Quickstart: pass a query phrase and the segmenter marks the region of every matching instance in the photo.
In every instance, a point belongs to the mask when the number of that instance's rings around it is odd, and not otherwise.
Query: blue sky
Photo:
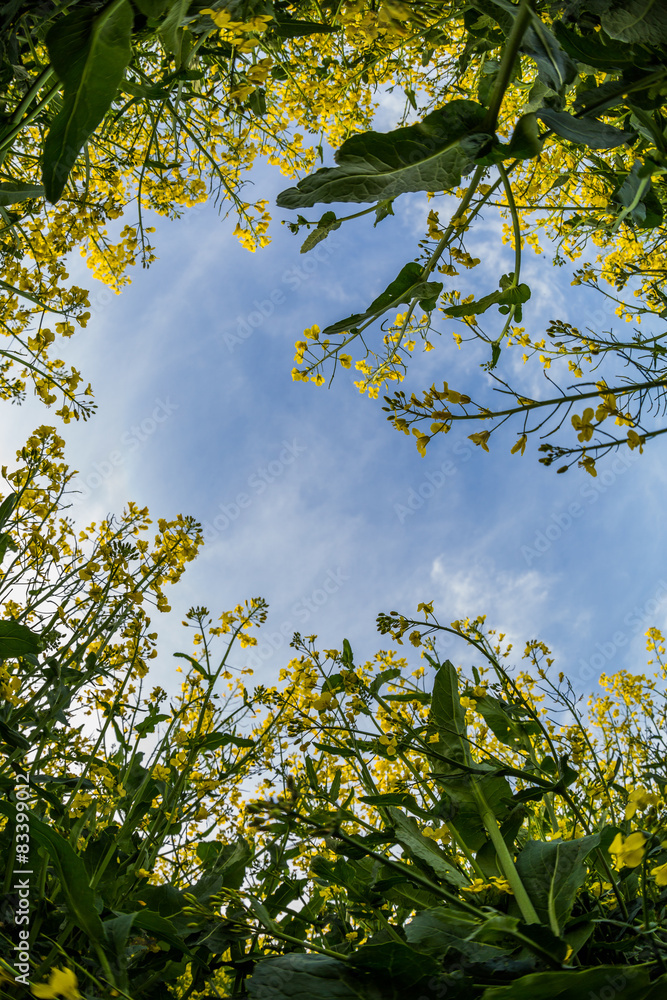
[[[523,457],[509,455],[514,429],[487,454],[453,431],[419,456],[412,439],[392,430],[379,403],[360,396],[349,374],[340,370],[330,390],[291,381],[294,342],[308,325],[328,323],[366,306],[414,255],[426,215],[426,198],[408,195],[378,230],[366,218],[344,227],[314,255],[299,255],[300,241],[275,219],[271,246],[253,255],[242,249],[212,205],[189,213],[178,222],[158,221],[157,261],[118,296],[108,295],[78,260],[72,261],[72,280],[93,288],[93,320],[69,343],[67,356],[93,384],[99,411],[90,422],[66,427],[69,461],[82,474],[73,514],[84,524],[121,509],[128,499],[148,505],[155,519],[188,512],[205,525],[207,544],[172,596],[173,614],[157,617],[164,643],[153,677],[167,687],[174,675],[173,651],[189,649],[180,621],[190,604],[204,604],[216,615],[247,597],[264,595],[272,609],[257,648],[237,655],[236,664],[251,663],[257,681],[272,682],[288,658],[291,632],[317,633],[324,649],[349,639],[358,659],[388,645],[374,630],[378,611],[415,612],[418,601],[432,600],[442,621],[480,613],[514,641],[518,664],[525,639],[543,638],[577,689],[589,690],[600,669],[642,671],[645,661],[643,632],[667,618],[664,504],[665,475],[660,442],[638,455],[605,458],[596,481],[577,468],[562,476],[538,464],[534,449]],[[534,295],[524,320],[537,333],[555,316],[586,326],[612,322],[602,299],[571,288],[569,274],[554,270],[548,258],[528,257],[525,273]],[[461,390],[485,377],[477,366],[487,358],[479,351],[459,351],[446,331],[433,352],[416,357],[407,386],[415,389],[444,379]],[[469,243],[484,264],[474,272],[480,293],[492,290],[504,266],[497,221],[490,217]],[[35,425],[56,420],[34,401],[19,409],[4,410],[4,462]],[[255,176],[257,195],[272,199],[287,183],[277,172],[261,169]],[[513,371],[530,388],[538,376],[522,371],[518,351]],[[462,646],[446,650],[456,662],[471,662]]]

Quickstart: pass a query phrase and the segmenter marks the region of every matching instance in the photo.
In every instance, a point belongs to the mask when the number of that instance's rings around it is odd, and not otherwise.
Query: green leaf
[[[538,724],[531,722],[522,722],[514,717],[511,706],[499,699],[490,695],[486,695],[480,698],[476,698],[476,709],[483,717],[488,727],[499,740],[507,746],[515,748],[522,748],[527,751],[531,750],[532,746],[529,735],[536,735],[540,732]]]
[[[649,972],[645,967],[608,965],[585,969],[535,973],[524,976],[508,986],[488,987],[482,995],[481,1000],[534,1000],[539,997],[551,1000],[580,1000],[593,996],[613,996],[613,1000],[644,1000],[649,984]]]
[[[63,837],[36,817],[33,811],[30,817],[30,832],[32,840],[46,851],[55,870],[67,907],[72,918],[91,940],[101,943],[104,938],[103,926],[95,906],[94,893],[90,886],[86,869],[82,860]],[[0,811],[16,823],[16,812],[13,806],[5,802],[0,802]]]
[[[341,222],[338,221],[334,212],[329,211],[324,213],[315,230],[309,233],[300,249],[300,253],[305,253],[312,249],[323,240],[327,238],[330,233],[340,228]]]
[[[43,179],[46,196],[49,202],[56,203],[63,192],[69,174],[82,148],[102,120],[116,95],[131,55],[130,43],[133,17],[129,3],[125,2],[98,11],[76,10],[54,23],[45,38],[53,69],[64,85],[63,107],[52,123],[44,144],[43,159]]]
[[[371,682],[369,686],[369,690],[371,694],[378,694],[385,683],[401,675],[400,668],[395,667],[381,671]],[[400,280],[401,276],[406,269],[405,267],[399,276],[396,280],[379,299],[376,299],[374,305],[382,301],[392,287]],[[418,269],[421,274],[421,269],[418,264],[413,266]],[[406,266],[411,268],[411,265]]]
[[[193,657],[191,655],[179,652],[177,652],[172,655],[177,658],[182,658],[187,660],[197,672],[203,676],[207,680],[211,679],[209,673],[202,664]]]
[[[248,995],[251,999],[272,1000],[364,1000],[378,994],[368,993],[362,986],[354,987],[346,983],[343,978],[347,969],[346,963],[320,954],[292,953],[278,957],[259,960],[246,986]]]
[[[27,627],[12,620],[0,621],[0,661],[11,658],[15,658],[31,654],[36,654],[44,648],[44,643],[41,637]]]
[[[585,35],[580,35],[572,28],[567,27],[563,22],[559,21],[554,24],[553,30],[556,37],[565,50],[576,60],[594,68],[608,70],[634,65],[635,59],[633,48],[622,44],[612,42],[601,32],[591,32]]]
[[[424,704],[431,704],[431,696],[430,692],[416,690],[408,693],[394,694],[385,694],[383,697],[385,701],[392,702],[410,703],[415,701]]]
[[[0,505],[0,528],[2,528],[9,519],[15,508],[18,501],[18,494],[14,493],[10,493],[5,498]]]
[[[340,756],[346,759],[348,759],[356,756],[356,752],[354,749],[325,744],[314,742],[313,745],[322,752],[336,756]]]
[[[183,37],[184,33],[182,29],[183,22],[185,21],[190,4],[190,0],[173,0],[166,18],[161,25],[158,33],[163,46],[168,54],[174,56],[176,63],[177,69],[181,67],[182,57]]]
[[[607,149],[614,148],[625,143],[631,143],[636,137],[636,133],[611,126],[591,117],[576,118],[566,112],[543,108],[538,112],[538,116],[542,119],[549,128],[562,137],[574,142],[582,144],[594,149]]]
[[[460,703],[457,672],[450,660],[446,660],[442,665],[431,663],[438,667],[435,677],[428,724],[436,730],[438,738],[435,748],[451,759],[466,765],[472,764],[465,720],[466,709]]]
[[[374,228],[382,221],[389,216],[394,215],[393,208],[393,199],[383,201],[379,202],[375,209],[375,220],[373,224]]]
[[[149,733],[153,733],[158,725],[162,722],[168,720],[171,716],[164,714],[160,714],[155,705],[154,705],[146,718],[135,726],[136,733],[142,738]]]
[[[406,938],[414,946],[435,954],[441,954],[448,947],[454,944],[465,954],[465,944],[469,936],[480,926],[479,922],[457,910],[451,910],[446,907],[435,907],[416,914],[405,928]]]
[[[265,116],[267,111],[266,100],[266,92],[264,88],[258,87],[249,95],[246,101],[246,106],[250,108],[256,116],[261,117]]]
[[[327,797],[333,802],[337,801],[340,790],[342,776],[342,772],[340,768],[337,768]]]
[[[517,286],[513,286],[495,291],[475,301],[446,307],[443,311],[447,316],[458,317],[482,314],[493,305],[505,306],[510,305],[520,305],[529,299],[531,295],[530,287],[526,283],[521,283]]]
[[[19,181],[0,182],[0,206],[6,206],[22,202],[31,198],[41,197],[45,194],[43,186]]]
[[[540,154],[542,143],[540,138],[536,115],[533,113],[523,114],[517,123],[506,151],[506,155],[515,159],[525,159],[532,158]]]
[[[441,282],[425,282],[420,280],[423,269],[417,262],[410,262],[403,267],[399,274],[371,304],[363,314],[354,314],[329,326],[322,332],[322,336],[328,336],[338,333],[355,330],[366,321],[380,316],[391,308],[403,303],[409,303],[419,297],[421,306],[426,312],[430,300],[439,296],[443,286]]]
[[[544,23],[535,19],[524,35],[521,46],[522,51],[529,55],[536,62],[538,70],[538,78],[548,87],[559,93],[577,77],[577,66]]]
[[[467,884],[466,877],[448,862],[442,851],[431,838],[424,836],[421,832],[414,818],[406,816],[396,808],[389,805],[387,812],[394,829],[394,834],[398,843],[415,857],[424,862],[430,867],[437,877],[453,885],[462,886]]]
[[[470,100],[456,100],[428,115],[422,122],[387,133],[366,132],[350,137],[335,154],[336,168],[321,168],[278,196],[277,206],[290,209],[308,208],[319,202],[371,202],[391,199],[403,193],[421,191],[447,191],[459,185],[462,176],[473,168],[475,156],[491,137],[481,131],[486,112],[482,106]]]
[[[555,840],[547,842],[539,841],[529,841],[517,857],[516,868],[537,913],[543,923],[548,924],[554,934],[559,935],[571,913],[577,891],[586,879],[587,871],[584,860],[591,851],[599,845],[600,835],[596,834],[568,841]]]
[[[407,924],[405,931],[408,942],[440,959],[446,956],[447,964],[451,964],[452,959],[459,956],[471,974],[481,975],[484,981],[497,976],[516,978],[534,970],[535,962],[532,957],[514,957],[517,942],[513,941],[503,944],[503,938],[507,936],[507,932],[490,934],[493,939],[500,938],[500,944],[491,944],[477,939],[477,934],[482,931],[483,925],[447,907],[434,907],[419,913]],[[515,932],[520,923],[514,919],[509,926]]]
[[[276,25],[272,27],[275,34],[282,38],[290,38],[303,37],[320,33],[331,33],[338,30],[336,26],[310,21],[293,19],[284,14],[277,14],[276,19]]]
[[[202,861],[206,868],[206,874],[193,886],[187,890],[198,899],[208,898],[210,886],[209,876],[215,875],[221,879],[220,884],[232,889],[239,889],[243,882],[246,868],[252,856],[252,852],[249,844],[244,838],[240,838],[230,844],[222,844],[218,841],[201,841],[197,847],[197,855]]]
[[[645,995],[641,1000],[662,1000],[667,994],[667,974],[663,974],[651,984],[649,991]]]
[[[468,848],[474,851],[481,851],[488,842],[486,831],[482,822],[479,803],[474,789],[480,790],[498,823],[502,826],[509,817],[514,805],[511,787],[504,777],[496,775],[493,769],[484,770],[480,768],[474,773],[433,772],[433,776],[444,795],[437,814],[447,821],[452,821]]]
[[[28,750],[31,744],[23,735],[12,728],[5,722],[0,719],[0,738],[8,745],[17,749]]]
[[[246,748],[254,746],[255,742],[251,739],[225,733],[210,733],[198,738],[197,743],[198,748],[205,751],[212,751],[224,746],[231,744],[239,747]]]
[[[627,219],[640,228],[649,229],[661,225],[663,218],[663,211],[661,203],[652,188],[651,173],[656,166],[649,161],[646,165],[640,160],[636,160],[633,164],[631,170],[612,194],[611,199],[613,203],[621,206],[622,210],[617,218],[617,227],[621,220]]]
[[[133,913],[133,927],[146,931],[157,939],[167,942],[170,946],[177,949],[190,958],[199,965],[203,967],[204,963],[197,955],[192,953],[183,940],[182,935],[168,919],[153,911],[143,909]]]
[[[416,951],[408,944],[391,940],[379,944],[369,943],[359,948],[349,959],[349,965],[367,974],[371,974],[376,980],[388,978],[403,990],[409,990],[425,977],[436,976],[441,971],[440,964],[428,955]]]
[[[18,551],[18,548],[13,541],[12,536],[7,533],[0,533],[0,565],[5,557],[8,548],[14,551]]]
[[[319,784],[316,771],[312,760],[310,756],[306,755],[305,757],[306,771],[311,788],[316,791],[319,789]]]
[[[432,814],[420,807],[411,793],[391,792],[374,795],[359,796],[359,801],[372,805],[380,807],[393,806],[400,806],[428,820],[432,820]]]
[[[609,2],[605,4],[607,9],[601,13],[601,21],[604,31],[612,38],[628,42],[636,42],[655,46],[667,43],[667,10],[663,0],[625,0],[621,3],[617,2]]]
[[[140,12],[149,18],[159,18],[167,8],[169,4],[169,0],[134,0],[135,3]]]

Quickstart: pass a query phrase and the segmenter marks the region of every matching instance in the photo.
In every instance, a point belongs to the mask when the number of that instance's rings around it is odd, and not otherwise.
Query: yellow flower
[[[646,837],[640,831],[636,831],[628,836],[625,840],[619,832],[609,848],[609,853],[615,856],[615,867],[619,869],[624,866],[632,868],[637,867],[642,861],[645,851]]]
[[[488,883],[481,878],[477,878],[472,881],[471,885],[461,887],[461,891],[470,892],[481,892],[485,891],[488,887]]]
[[[626,806],[624,818],[627,820],[632,818],[639,809],[643,811],[649,806],[657,804],[658,798],[656,794],[648,792],[645,788],[640,787],[633,790],[630,794]]]
[[[468,436],[469,439],[472,440],[475,445],[480,446],[487,452],[490,452],[487,443],[491,431],[486,431],[478,432]]]
[[[574,415],[571,419],[571,423],[575,430],[579,432],[577,436],[580,442],[584,442],[590,440],[593,434],[594,428],[591,423],[594,416],[594,412],[592,408],[586,408],[582,416]]]
[[[31,985],[31,990],[34,996],[42,998],[54,998],[62,997],[66,1000],[81,1000],[81,995],[78,989],[78,982],[75,973],[69,969],[52,969],[48,984],[41,984]]]
[[[667,886],[667,863],[652,869],[651,874],[655,879],[658,886],[663,887]]]
[[[523,455],[525,451],[525,447],[527,442],[527,436],[524,432],[519,438],[511,449],[511,454],[515,454],[519,451]]]

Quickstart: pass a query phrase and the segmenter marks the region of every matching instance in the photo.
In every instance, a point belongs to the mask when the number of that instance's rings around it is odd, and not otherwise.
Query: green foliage
[[[277,206],[291,209],[311,207],[318,203],[345,202],[372,202],[392,199],[407,192],[441,190],[448,191],[460,184],[461,177],[473,169],[475,157],[490,138],[485,129],[485,108],[471,100],[456,100],[428,115],[422,122],[386,134],[370,132],[350,137],[336,153],[337,168],[321,168],[294,187],[283,191],[277,198]]]
[[[131,55],[132,8],[127,0],[117,0],[100,11],[77,10],[55,23],[47,34],[46,41],[53,69],[64,86],[63,106],[51,125],[44,144],[43,163],[43,179],[46,198],[55,203],[62,194],[69,174],[84,144],[99,125],[115,97]]]

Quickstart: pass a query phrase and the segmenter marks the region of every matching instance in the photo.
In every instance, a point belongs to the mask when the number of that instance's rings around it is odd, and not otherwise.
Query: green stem
[[[56,94],[60,86],[57,81],[28,116],[13,127],[2,139],[0,146],[0,152],[8,148],[16,136],[37,117],[40,112],[47,106]]]
[[[482,821],[488,833],[497,855],[502,870],[513,892],[525,923],[541,923],[539,918],[517,871],[513,860],[498,826],[495,816],[490,808],[480,787],[473,782],[471,787],[479,808]]]
[[[531,0],[522,0],[515,17],[511,32],[503,53],[484,121],[482,125],[482,130],[494,134],[504,96],[510,81],[515,61],[520,49],[521,42],[526,31],[532,15]]]

